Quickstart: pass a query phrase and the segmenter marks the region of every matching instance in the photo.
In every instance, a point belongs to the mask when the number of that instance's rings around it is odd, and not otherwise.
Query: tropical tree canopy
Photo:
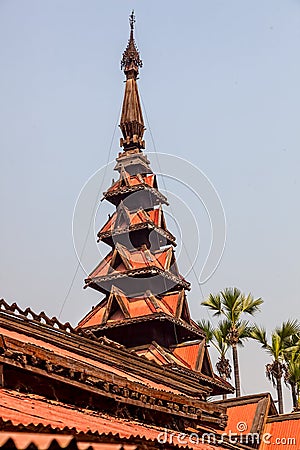
[[[283,413],[282,377],[285,376],[285,381],[291,380],[291,386],[297,390],[297,382],[298,384],[298,396],[299,394],[299,380],[293,385],[294,377],[297,379],[298,374],[297,373],[298,352],[300,325],[297,320],[289,320],[276,327],[272,333],[268,342],[266,329],[258,326],[254,326],[251,332],[251,337],[260,343],[262,346],[272,358],[272,362],[266,365],[266,375],[277,389],[279,408],[279,412]],[[293,402],[295,408],[295,392],[293,392]]]
[[[218,328],[225,341],[232,349],[235,379],[236,395],[240,396],[241,391],[240,386],[240,381],[237,348],[238,345],[243,345],[243,341],[251,336],[252,327],[250,326],[248,321],[243,319],[241,315],[246,314],[252,316],[259,310],[260,306],[263,302],[262,298],[254,299],[251,294],[245,295],[237,288],[227,288],[215,295],[210,294],[207,300],[203,301],[201,305],[205,306],[214,311],[214,316],[222,316],[225,318],[219,322]]]

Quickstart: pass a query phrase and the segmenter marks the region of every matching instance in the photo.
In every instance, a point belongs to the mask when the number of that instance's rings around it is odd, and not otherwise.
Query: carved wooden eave
[[[133,349],[137,354],[157,363],[157,364],[162,365],[183,374],[193,374],[194,377],[198,379],[201,385],[212,387],[212,391],[211,395],[218,395],[229,392],[233,393],[234,389],[231,385],[214,374],[207,349],[205,347],[205,339],[196,341],[192,341],[187,344],[183,343],[169,348],[164,348],[155,342],[153,342],[149,345],[137,347]],[[185,346],[187,345],[198,346],[198,358],[195,367],[188,366],[187,361],[181,359],[174,353],[174,349],[181,346]],[[203,365],[204,358],[207,366],[208,362],[208,368]],[[158,353],[160,357],[156,357]]]
[[[170,232],[157,227],[150,221],[142,223],[131,225],[127,228],[121,229],[116,229],[113,231],[101,232],[101,231],[97,234],[98,240],[97,242],[103,241],[112,247],[114,244],[114,237],[122,235],[128,235],[129,233],[141,230],[152,230],[159,234],[163,238],[162,242],[166,241],[166,245],[171,245],[177,246],[176,241],[175,243],[175,238]]]
[[[165,322],[169,322],[177,325],[185,329],[189,332],[189,339],[196,339],[200,337],[204,338],[206,336],[201,329],[196,329],[195,327],[188,324],[182,320],[171,316],[164,313],[154,313],[150,315],[133,318],[129,318],[117,321],[111,322],[106,322],[106,323],[84,328],[85,331],[89,330],[95,333],[101,330],[105,330],[117,327],[125,327],[137,323],[150,322],[156,321]],[[82,328],[77,328],[78,330]]]
[[[167,423],[167,416],[182,417],[196,423],[201,422],[202,415],[212,415],[212,424],[217,420],[220,426],[225,426],[226,419],[225,408],[209,404],[201,399],[205,399],[211,392],[213,388],[199,385],[199,381],[187,374],[179,374],[168,368],[161,368],[119,346],[112,345],[108,340],[89,339],[72,331],[66,332],[49,325],[40,323],[22,315],[8,314],[1,310],[0,317],[1,350],[0,363],[3,369],[3,384],[13,388],[12,384],[17,380],[20,384],[19,389],[40,389],[36,383],[37,377],[45,381],[43,389],[48,392],[45,386],[52,385],[57,390],[56,395],[64,395],[59,386],[68,385],[68,389],[74,389],[84,397],[88,394],[93,400],[94,407],[101,398],[108,398],[117,403],[123,403],[134,408],[143,408],[163,414]],[[14,378],[15,370],[19,375]]]
[[[130,270],[125,273],[118,273],[105,276],[92,278],[93,279],[87,278],[85,281],[86,284],[84,288],[90,287],[103,293],[108,293],[114,284],[125,291],[126,287],[121,281],[129,278],[135,281],[133,285],[130,282],[130,287],[131,295],[137,295],[143,292],[137,282],[141,276],[143,277],[145,289],[153,289],[150,278],[158,276],[163,280],[160,286],[158,286],[158,292],[164,292],[172,288],[174,290],[182,288],[190,291],[190,283],[174,275],[156,267],[146,267],[148,268]]]
[[[145,174],[153,174],[152,170],[150,167],[150,162],[147,157],[140,149],[136,148],[136,149],[124,151],[119,153],[118,157],[116,159],[117,163],[113,169],[120,172],[124,168],[130,174],[138,173]]]
[[[165,375],[165,370],[160,370],[154,365],[144,365],[139,356],[133,357],[134,353],[130,352],[123,346],[104,337],[97,338],[94,334],[84,330],[71,328],[67,325],[65,330],[65,325],[58,322],[59,328],[53,323],[53,319],[49,319],[44,313],[40,314],[36,314],[28,308],[24,312],[20,308],[16,309],[15,304],[9,305],[3,300],[1,300],[0,319],[0,326],[4,328],[0,333],[2,337],[0,342],[1,348],[5,349],[5,335],[3,330],[7,329],[18,333],[23,336],[26,335],[35,338],[40,338],[47,344],[56,344],[61,348],[66,350],[71,349],[75,356],[77,354],[108,363],[113,363],[113,367],[124,367],[124,362],[130,372],[145,375],[145,370],[152,368],[147,374],[150,380],[157,381],[157,375]],[[191,395],[196,395],[199,390],[199,385],[193,392],[191,384],[181,384],[175,388]],[[169,375],[163,377],[164,381],[169,380]],[[33,314],[37,318],[33,320],[29,317]],[[173,385],[168,382],[168,386]],[[44,319],[45,316],[47,323]]]
[[[143,191],[149,195],[153,203],[153,204],[157,205],[162,203],[163,204],[169,205],[167,199],[164,195],[159,192],[157,188],[151,187],[144,183],[139,184],[141,185],[129,186],[123,186],[113,191],[107,191],[103,193],[104,198],[108,201],[115,205],[119,204],[121,200],[123,200],[130,194]]]
[[[159,208],[145,211],[142,207],[135,211],[130,211],[121,201],[115,213],[109,217],[107,221],[98,233],[98,242],[103,241],[113,247],[119,236],[126,235],[130,235],[134,236],[134,232],[142,230],[147,230],[152,233],[154,231],[160,235],[162,239],[160,241],[161,245],[172,245],[176,246],[175,238],[167,229],[162,208]],[[131,240],[129,236],[129,244]]]

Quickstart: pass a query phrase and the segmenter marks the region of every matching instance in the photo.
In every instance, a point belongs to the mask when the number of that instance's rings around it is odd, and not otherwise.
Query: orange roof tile
[[[162,213],[162,212],[161,208],[157,208],[159,209],[155,209],[148,211],[147,212],[152,222],[156,224],[157,226],[161,226],[160,221],[160,217]]]
[[[161,346],[154,342],[154,343],[150,344],[147,348],[142,349],[138,349],[136,352],[141,356],[145,356],[148,360],[153,361],[160,365],[175,364],[176,364],[183,367],[187,367],[185,363],[176,357],[172,352],[167,349],[163,349]]]
[[[155,309],[151,302],[147,302],[146,298],[144,297],[137,297],[139,298],[134,298],[130,299],[129,303],[129,307],[130,317],[133,318],[145,315],[151,314],[156,311],[155,310]]]

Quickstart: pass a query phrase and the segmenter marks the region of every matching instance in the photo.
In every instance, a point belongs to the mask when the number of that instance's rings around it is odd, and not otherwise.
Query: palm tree
[[[299,323],[295,320],[288,320],[287,322],[283,322],[281,326],[276,328],[272,333],[270,342],[268,342],[266,330],[262,327],[254,326],[251,333],[251,337],[259,342],[272,358],[272,362],[266,365],[266,375],[276,388],[278,397],[278,405],[279,413],[282,414],[283,410],[282,378],[287,369],[285,357],[291,350],[291,340],[292,336],[297,334],[300,330]]]
[[[218,327],[214,328],[210,321],[204,320],[198,321],[198,324],[203,330],[206,334],[206,342],[211,344],[215,347],[219,354],[218,360],[216,364],[216,367],[220,377],[226,381],[231,378],[231,370],[232,372],[230,361],[226,358],[226,354],[229,348],[229,345],[227,341],[227,329],[223,325],[221,321],[219,322]],[[227,395],[223,394],[223,399],[227,399]]]
[[[286,385],[290,386],[294,411],[298,411],[300,408],[300,339],[299,335],[293,335],[291,338],[290,347],[286,349],[284,356],[285,360],[286,368],[284,376],[284,380]]]
[[[241,394],[238,356],[237,346],[243,346],[243,341],[250,337],[251,328],[247,320],[242,320],[241,316],[246,313],[252,316],[258,311],[260,306],[263,302],[262,298],[254,299],[251,294],[245,295],[238,288],[227,288],[216,295],[210,294],[209,298],[201,304],[208,307],[215,312],[214,315],[219,316],[223,315],[225,318],[223,326],[228,329],[226,340],[232,349],[234,372],[236,395],[238,398]]]

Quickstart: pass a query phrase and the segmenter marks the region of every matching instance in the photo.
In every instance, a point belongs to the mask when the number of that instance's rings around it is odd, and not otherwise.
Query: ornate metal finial
[[[132,31],[134,30],[134,26],[135,20],[134,10],[132,10],[132,12],[129,18],[130,26],[130,27]]]
[[[134,36],[134,28],[135,20],[134,9],[129,17],[130,29],[130,37],[126,48],[123,54],[121,62],[121,68],[126,75],[127,79],[132,78],[136,79],[139,72],[139,68],[141,68],[143,64],[140,58],[138,50],[135,43]]]

